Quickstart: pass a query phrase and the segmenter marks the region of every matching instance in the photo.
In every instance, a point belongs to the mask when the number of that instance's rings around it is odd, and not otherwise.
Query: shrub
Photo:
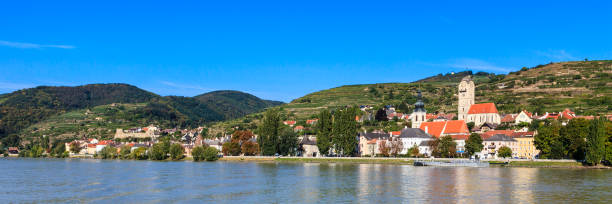
[[[182,145],[175,143],[170,146],[170,150],[169,150],[172,160],[179,160],[183,158],[184,156],[184,147],[183,149]]]
[[[147,150],[145,147],[139,147],[132,152],[130,156],[132,159],[143,160],[144,160],[148,159]]]
[[[499,148],[498,153],[498,157],[507,158],[507,157],[511,157],[512,155],[512,151],[509,147],[505,146],[503,146]]]
[[[204,158],[205,147],[201,146],[199,146],[194,148],[193,147],[192,154],[193,160],[197,162],[197,161],[201,161],[205,159]]]
[[[204,149],[204,160],[209,161],[214,161],[218,160],[218,150],[216,148],[212,147],[208,147]]]

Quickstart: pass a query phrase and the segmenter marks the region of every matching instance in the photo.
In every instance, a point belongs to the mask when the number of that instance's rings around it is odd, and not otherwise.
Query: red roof
[[[515,122],[516,116],[518,115],[514,114],[508,114],[504,116],[501,120],[502,123],[508,123]]]
[[[429,134],[434,136],[439,137],[442,135],[459,135],[468,134],[469,136],[469,131],[466,124],[464,120],[451,120],[447,121],[427,122],[423,122],[419,128],[425,131]]]
[[[534,136],[534,132],[532,131],[528,131],[530,132],[515,132],[511,134],[511,137],[515,138],[516,137],[528,137],[526,136],[532,137]]]
[[[370,139],[372,140],[368,140],[367,143],[368,144],[376,144],[377,143],[377,139]]]
[[[437,118],[438,117],[434,114],[426,114],[426,120],[433,119]]]
[[[565,109],[561,114],[560,112],[561,117],[567,119],[571,119],[575,117],[575,113],[568,109]]]
[[[293,129],[296,130],[303,130],[304,128],[304,127],[300,125],[301,126],[297,126]]]
[[[532,117],[533,117],[532,113],[531,113],[526,110],[521,111],[524,112],[527,116],[531,118]]]
[[[514,135],[514,131],[512,130],[492,130],[481,134],[482,139],[486,139],[491,137],[497,134],[503,134],[508,136],[512,136],[513,133]]]
[[[96,148],[96,144],[88,144],[87,147],[90,148]]]
[[[295,121],[284,121],[283,123],[287,125],[293,125],[297,122]]]
[[[475,104],[471,105],[469,110],[468,113],[469,114],[477,114],[494,113],[498,113],[498,111],[494,103],[483,103],[481,104]]]
[[[319,120],[317,119],[310,119],[312,120],[307,120],[306,123],[309,124],[313,124]]]
[[[392,130],[391,135],[395,136],[399,136],[401,133],[401,131],[393,131]]]

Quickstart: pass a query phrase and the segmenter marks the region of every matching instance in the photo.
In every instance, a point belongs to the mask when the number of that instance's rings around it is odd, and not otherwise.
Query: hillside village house
[[[427,122],[422,123],[420,127],[425,133],[429,134],[438,138],[444,136],[451,136],[457,144],[456,148],[458,153],[464,153],[465,140],[469,137],[470,133],[464,120],[449,120],[449,121]]]
[[[535,159],[537,155],[538,155],[540,151],[536,149],[534,142],[534,132],[516,132],[512,134],[512,138],[516,140],[518,145],[517,147],[516,154],[515,156],[522,159]]]
[[[300,154],[304,157],[321,157],[318,147],[316,144],[316,137],[305,136],[300,139],[299,146],[299,148]]]
[[[390,138],[390,134],[382,132],[366,132],[362,133],[359,133],[359,155],[362,156],[374,156],[381,153],[380,148],[379,150],[379,145],[381,141],[388,141]]]
[[[152,125],[149,126],[144,128],[137,128],[126,130],[120,129],[116,129],[116,132],[114,137],[115,139],[132,138],[149,138],[154,139],[158,137],[159,135],[159,129],[156,127]]]
[[[484,145],[483,149],[479,155],[480,158],[487,159],[496,159],[501,158],[498,155],[499,149],[504,146],[505,146],[509,147],[512,151],[512,157],[516,157],[517,155],[517,149],[518,145],[517,140],[514,139],[506,135],[502,134],[496,134],[491,137],[482,140]]]
[[[401,154],[408,154],[408,150],[413,147],[418,147],[422,142],[426,141],[430,141],[434,139],[431,135],[418,128],[404,128],[399,136],[399,138],[402,143],[402,149],[400,153]],[[426,151],[422,152],[420,151],[421,154],[428,152]]]

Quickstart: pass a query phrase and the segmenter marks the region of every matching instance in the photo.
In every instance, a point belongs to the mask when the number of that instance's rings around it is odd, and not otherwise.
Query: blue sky
[[[93,83],[128,83],[161,95],[192,96],[215,90],[241,90],[266,99],[289,101],[315,91],[351,84],[395,82],[409,82],[440,73],[467,70],[501,73],[550,62],[590,59],[612,59],[612,3],[608,1],[550,1],[546,2],[518,1],[460,1],[288,1],[181,1],[177,2],[139,1],[27,1],[4,1],[0,7],[0,94],[39,85],[77,85]]]

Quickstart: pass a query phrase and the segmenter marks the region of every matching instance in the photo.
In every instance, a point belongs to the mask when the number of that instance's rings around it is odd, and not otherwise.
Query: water
[[[415,167],[406,165],[370,164],[263,163],[221,162],[174,162],[85,160],[75,159],[0,159],[0,203],[17,203],[30,202],[48,203],[52,202],[69,203],[85,202],[102,203],[145,203],[194,202],[249,203],[314,203],[347,202],[370,203],[428,202],[435,203],[506,203],[565,202],[612,203],[612,170],[523,168],[468,168]]]

